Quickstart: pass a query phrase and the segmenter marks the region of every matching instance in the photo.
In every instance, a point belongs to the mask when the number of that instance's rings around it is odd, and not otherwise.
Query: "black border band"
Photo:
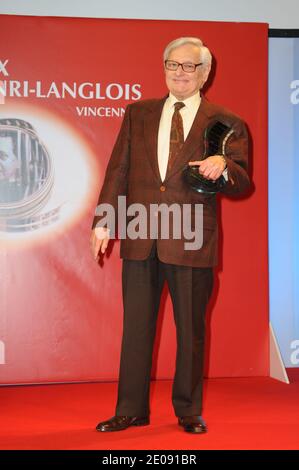
[[[299,37],[299,29],[269,29],[268,32],[268,37],[286,37],[290,38],[295,37],[293,38]]]

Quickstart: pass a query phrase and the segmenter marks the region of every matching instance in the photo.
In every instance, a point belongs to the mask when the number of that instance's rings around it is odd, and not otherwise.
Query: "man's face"
[[[206,80],[208,72],[205,67],[203,65],[196,67],[196,71],[189,73],[184,71],[180,65],[176,71],[170,71],[165,69],[166,84],[170,92],[179,100],[184,100],[197,93],[198,91],[203,85]],[[199,49],[195,46],[191,44],[186,44],[171,51],[167,59],[182,63],[190,63],[197,64],[201,62]]]

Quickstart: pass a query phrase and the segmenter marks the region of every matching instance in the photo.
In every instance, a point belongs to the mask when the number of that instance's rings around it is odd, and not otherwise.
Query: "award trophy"
[[[228,140],[234,131],[231,127],[217,119],[211,123],[206,129],[204,135],[204,154],[201,160],[214,155],[221,155],[225,156],[225,147]],[[183,170],[183,178],[190,187],[197,192],[210,195],[216,194],[219,191],[226,185],[226,181],[223,175],[222,175],[215,181],[208,179],[199,173],[198,169],[199,169],[198,165],[186,165]]]

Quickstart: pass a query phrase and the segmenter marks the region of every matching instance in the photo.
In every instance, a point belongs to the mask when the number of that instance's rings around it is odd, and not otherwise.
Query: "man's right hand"
[[[107,248],[110,237],[109,236],[109,229],[102,227],[96,227],[96,228],[92,230],[91,239],[90,237],[90,242],[92,254],[94,259],[97,260],[100,252],[104,254]]]

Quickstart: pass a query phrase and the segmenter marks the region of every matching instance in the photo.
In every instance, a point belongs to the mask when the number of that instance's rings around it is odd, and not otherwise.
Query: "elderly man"
[[[186,164],[198,165],[198,171],[203,177],[214,181],[223,175],[227,181],[222,192],[229,194],[239,194],[249,186],[247,171],[247,134],[245,125],[237,116],[222,107],[209,103],[200,93],[211,69],[211,55],[200,39],[187,37],[174,40],[166,48],[164,54],[164,72],[169,93],[165,98],[141,101],[127,106],[122,126],[112,153],[99,199],[99,204],[111,204],[116,210],[118,196],[126,196],[128,204],[140,203],[148,210],[151,204],[191,204],[191,221],[194,222],[195,206],[201,203],[203,210],[202,244],[198,250],[186,250],[186,236],[174,237],[171,229],[169,238],[162,237],[159,231],[155,241],[152,237],[126,237],[121,240],[121,245],[124,318],[118,397],[115,416],[98,424],[96,429],[103,432],[124,430],[131,426],[149,425],[149,393],[153,346],[161,292],[165,281],[168,285],[172,301],[177,334],[177,346],[176,367],[172,393],[172,404],[179,423],[186,432],[203,433],[208,430],[202,416],[203,367],[205,324],[205,312],[213,288],[213,268],[217,263],[217,239],[216,196],[195,192],[182,177],[182,171]],[[231,127],[233,132],[226,145],[225,155],[213,155],[203,159],[204,149],[204,130],[216,119],[220,119]],[[109,241],[109,227],[100,227],[100,216],[95,216],[91,240],[93,256],[97,260],[99,253],[104,254]]]

